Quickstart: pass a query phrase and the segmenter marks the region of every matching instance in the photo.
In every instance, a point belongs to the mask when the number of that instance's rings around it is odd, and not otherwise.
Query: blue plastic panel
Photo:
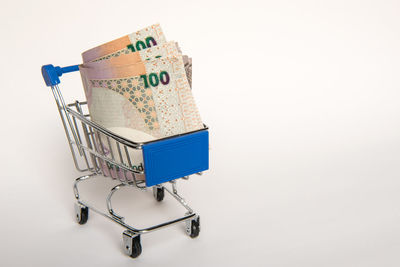
[[[163,140],[145,145],[143,147],[144,166],[146,178],[146,186],[150,187],[151,186],[173,180],[184,176],[189,175],[209,169],[209,139],[208,130],[202,131],[174,138]]]

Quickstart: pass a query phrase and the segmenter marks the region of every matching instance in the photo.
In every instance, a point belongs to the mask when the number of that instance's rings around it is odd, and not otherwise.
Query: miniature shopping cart
[[[191,174],[199,174],[208,169],[209,162],[208,147],[208,129],[204,124],[204,129],[147,142],[135,142],[117,135],[90,120],[87,107],[87,102],[76,101],[66,105],[58,84],[60,83],[59,77],[63,74],[80,70],[77,65],[62,68],[51,65],[44,65],[42,69],[42,74],[47,86],[51,87],[63,125],[76,169],[88,173],[75,180],[73,187],[77,203],[75,203],[76,219],[79,224],[84,224],[88,221],[89,209],[112,220],[126,229],[123,233],[123,239],[125,253],[134,258],[140,256],[142,249],[140,239],[141,235],[182,222],[186,222],[186,233],[193,238],[199,236],[200,226],[200,216],[194,212],[177,192],[176,182],[179,178],[188,179]],[[188,211],[183,217],[143,229],[137,229],[125,223],[124,218],[113,211],[111,199],[114,193],[119,189],[126,186],[133,187],[145,190],[151,187],[156,201],[163,201],[165,190],[171,195]],[[78,189],[78,183],[100,175],[119,180],[121,183],[112,188],[106,199],[108,212],[102,212],[81,199]],[[140,169],[133,167],[131,156],[133,151],[142,153],[144,167]],[[171,184],[171,190],[166,187],[167,183]]]

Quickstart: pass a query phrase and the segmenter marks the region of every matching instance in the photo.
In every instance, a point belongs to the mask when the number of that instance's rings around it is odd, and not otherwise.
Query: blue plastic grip
[[[157,141],[143,146],[143,152],[146,180],[146,186],[148,187],[159,184],[189,175],[204,171],[209,168],[209,137],[207,129],[202,131],[169,139]]]
[[[54,66],[50,64],[48,65],[43,65],[41,69],[43,78],[44,78],[47,87],[48,86],[52,86],[56,85],[60,83],[59,77],[61,77],[63,73],[73,72],[79,70],[79,65],[68,66],[62,68],[58,66],[54,67]]]

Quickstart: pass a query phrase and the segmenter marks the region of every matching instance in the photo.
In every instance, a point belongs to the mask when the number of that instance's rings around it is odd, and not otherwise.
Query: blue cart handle
[[[62,68],[58,66],[54,67],[54,66],[50,64],[48,65],[43,65],[41,69],[42,73],[42,75],[47,86],[54,86],[60,83],[60,79],[58,78],[62,76],[62,74],[77,71],[79,70],[79,65],[75,65],[71,66],[63,67]]]

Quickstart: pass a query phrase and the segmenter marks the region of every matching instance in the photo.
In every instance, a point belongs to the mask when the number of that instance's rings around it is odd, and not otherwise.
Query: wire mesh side
[[[87,112],[87,106],[86,102],[77,102],[69,104],[65,116],[69,116],[69,118],[72,122],[70,131],[76,134],[78,142],[73,141],[66,131],[71,146],[75,145],[83,151],[81,159],[87,168],[83,170],[101,173],[105,176],[122,182],[142,188],[146,187],[145,186],[143,159],[142,151],[141,147],[131,147],[119,141],[99,126],[97,126],[90,122]],[[76,153],[72,150],[74,159],[78,162]],[[63,123],[67,129],[66,119],[62,116]],[[82,168],[78,168],[80,164],[76,164],[78,170],[83,171]],[[76,112],[72,112],[73,108]]]
[[[72,125],[71,119],[68,114],[67,109],[62,98],[62,95],[60,91],[58,86],[52,86],[51,88],[58,110],[60,116],[70,149],[73,158],[74,164],[77,170],[83,172],[92,170],[88,164],[82,167],[78,159],[78,155],[82,155],[82,151],[79,151],[79,147],[74,140],[80,140],[77,136],[76,127],[76,123]]]

